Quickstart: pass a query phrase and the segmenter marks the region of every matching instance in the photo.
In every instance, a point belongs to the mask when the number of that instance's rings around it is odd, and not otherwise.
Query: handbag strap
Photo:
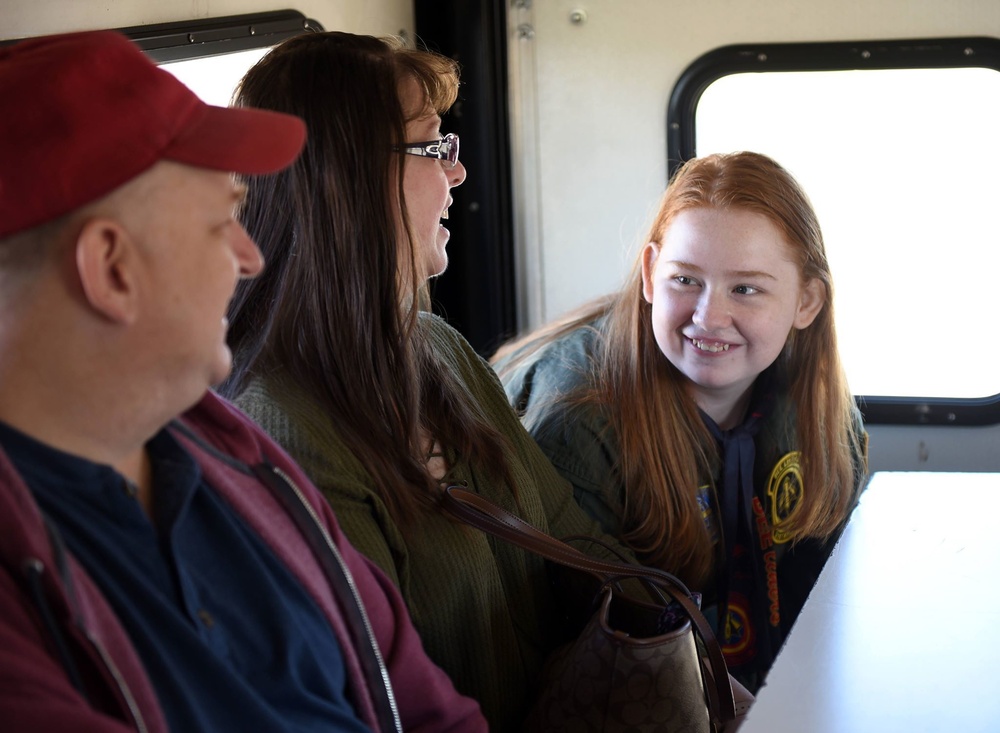
[[[655,583],[683,608],[705,647],[711,679],[706,681],[710,717],[723,726],[735,719],[737,713],[734,695],[723,653],[713,630],[684,584],[673,575],[659,569],[594,558],[528,524],[515,515],[479,495],[460,486],[447,486],[442,495],[442,506],[463,522],[556,563],[591,574],[605,584],[629,578],[646,579]]]

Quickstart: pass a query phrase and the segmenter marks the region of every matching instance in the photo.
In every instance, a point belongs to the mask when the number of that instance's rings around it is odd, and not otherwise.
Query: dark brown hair
[[[456,101],[459,80],[456,62],[437,54],[405,48],[393,40],[328,31],[294,37],[275,48],[247,73],[236,92],[235,103],[299,115],[309,130],[305,149],[296,164],[274,176],[248,178],[240,219],[265,256],[266,269],[258,279],[241,281],[229,310],[229,337],[235,369],[220,391],[234,397],[254,378],[278,367],[314,396],[369,474],[396,521],[432,504],[436,483],[425,470],[426,448],[419,443],[421,427],[466,459],[480,460],[506,474],[499,434],[477,410],[464,385],[442,368],[418,321],[418,310],[426,300],[426,284],[416,280],[413,239],[408,228],[402,186],[404,157],[393,149],[403,141],[407,120],[398,94],[402,81],[415,79],[425,95],[426,110],[442,114]]]

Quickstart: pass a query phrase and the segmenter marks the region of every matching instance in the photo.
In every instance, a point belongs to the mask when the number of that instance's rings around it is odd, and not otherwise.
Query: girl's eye
[[[749,285],[739,285],[734,288],[734,292],[738,294],[745,294],[747,295],[759,292],[757,288],[753,286]]]
[[[683,285],[692,285],[695,283],[694,279],[688,276],[684,275],[677,275],[673,278],[676,283]]]

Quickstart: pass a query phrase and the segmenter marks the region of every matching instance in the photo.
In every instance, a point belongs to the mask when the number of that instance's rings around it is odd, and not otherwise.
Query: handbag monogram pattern
[[[527,728],[533,731],[577,731],[581,733],[644,731],[708,731],[710,726],[696,645],[689,622],[676,630],[652,639],[635,639],[609,628],[605,622],[613,597],[610,589],[606,589],[600,613],[594,615],[579,636],[578,641],[563,648],[550,660],[545,692],[537,703]]]
[[[730,733],[738,728],[754,697],[729,675],[718,640],[687,588],[672,575],[656,569],[593,558],[534,528],[512,514],[460,486],[448,486],[442,496],[442,506],[464,522],[539,555],[573,573],[582,573],[598,581],[599,589],[582,610],[588,619],[576,639],[554,653],[546,666],[540,695],[525,726],[532,733]],[[650,590],[650,601],[638,599],[622,591],[622,582],[637,579]],[[661,629],[664,617],[680,610],[682,620],[668,629]]]

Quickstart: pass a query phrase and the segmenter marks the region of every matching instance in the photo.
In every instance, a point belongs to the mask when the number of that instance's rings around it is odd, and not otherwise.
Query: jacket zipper
[[[84,629],[86,637],[96,650],[114,679],[127,705],[139,733],[149,733],[137,704],[131,692],[116,666],[102,645],[88,630]]]
[[[397,733],[402,733],[402,726],[397,704],[387,669],[380,651],[376,642],[373,630],[353,578],[346,565],[341,554],[317,516],[313,507],[305,498],[296,484],[282,469],[272,465],[271,469],[288,484],[319,530],[327,547],[342,569],[363,622],[367,638],[377,661],[380,674],[385,688],[392,713],[394,726]]]
[[[78,622],[77,627],[82,633],[95,650],[113,679],[122,698],[125,702],[133,722],[138,733],[148,733],[142,714],[127,684],[111,658],[102,645],[87,628]],[[54,620],[46,610],[48,603],[39,583],[39,591],[34,601],[40,606],[39,611],[47,624],[55,624]],[[27,572],[35,574],[39,579],[44,572],[46,565],[39,559],[31,557],[25,563],[25,568]],[[62,635],[57,626],[53,626],[49,631],[55,637],[57,644]],[[61,549],[57,544],[53,543],[53,552],[60,553]],[[66,669],[67,674],[73,679],[73,673],[72,669]],[[63,582],[70,583],[71,579],[67,577]],[[71,598],[73,594],[67,590],[67,596]],[[84,696],[84,691],[80,689],[80,693]],[[64,664],[72,663],[64,660]]]
[[[315,528],[319,531],[328,550],[337,563],[352,595],[354,605],[358,611],[364,627],[365,636],[376,661],[393,720],[393,726],[396,733],[404,733],[396,699],[385,663],[377,644],[371,624],[352,576],[337,547],[333,542],[314,509],[288,474],[278,467],[266,462],[258,467],[279,477],[287,487],[291,489],[300,505],[305,509]],[[175,420],[170,424],[195,445],[229,466],[246,475],[255,476],[255,471],[247,464],[217,449],[180,420]],[[378,706],[376,706],[376,717],[378,717]]]

